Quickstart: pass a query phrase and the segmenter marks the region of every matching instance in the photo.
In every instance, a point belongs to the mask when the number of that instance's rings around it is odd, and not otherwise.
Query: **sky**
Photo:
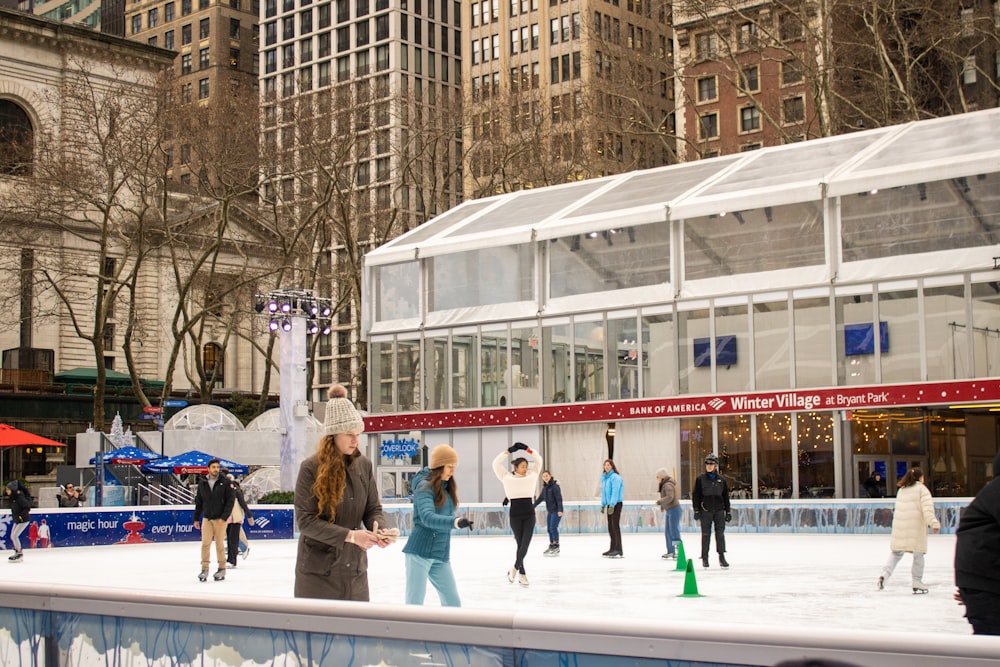
[[[676,570],[675,562],[660,558],[666,547],[661,534],[624,534],[624,559],[603,559],[600,554],[610,547],[605,535],[562,535],[559,557],[542,556],[549,543],[546,534],[535,534],[525,565],[529,587],[508,583],[505,574],[514,561],[515,543],[510,536],[464,536],[455,530],[450,556],[464,607],[487,610],[533,612],[562,617],[653,618],[821,629],[845,629],[967,635],[972,632],[953,596],[954,535],[930,535],[924,580],[931,591],[923,596],[911,592],[910,556],[906,554],[883,591],[878,591],[875,583],[889,554],[889,535],[728,534],[727,539],[729,570],[721,569],[713,550],[708,570],[699,561],[700,535],[681,533],[687,555],[695,556],[694,583],[702,597],[679,597],[684,591],[687,574]],[[200,546],[197,542],[27,549],[22,564],[0,564],[0,578],[133,591],[182,592],[292,598],[296,547],[295,540],[258,540],[251,543],[250,554],[221,582],[199,582]],[[405,587],[403,537],[395,545],[369,551],[369,576],[372,602],[403,605]],[[429,585],[425,605],[440,605],[436,593]]]

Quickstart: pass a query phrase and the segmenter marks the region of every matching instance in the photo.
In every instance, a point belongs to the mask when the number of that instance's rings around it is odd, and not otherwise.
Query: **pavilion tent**
[[[40,446],[61,447],[65,447],[66,445],[48,438],[15,428],[6,424],[0,424],[0,448]],[[4,481],[3,474],[3,460],[2,451],[0,451],[0,481]]]

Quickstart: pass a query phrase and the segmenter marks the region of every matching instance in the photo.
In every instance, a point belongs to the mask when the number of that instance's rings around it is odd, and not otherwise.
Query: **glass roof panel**
[[[705,179],[724,168],[740,156],[730,156],[723,158],[705,160],[653,170],[637,172],[606,192],[602,193],[576,211],[582,214],[592,215],[657,204],[666,205]]]
[[[496,198],[469,201],[436,217],[405,234],[380,247],[396,247],[417,244],[437,235],[454,225],[458,224],[497,202]]]
[[[1000,134],[997,130],[997,116],[993,114],[982,114],[972,113],[915,123],[899,136],[857,166],[855,170],[864,171],[880,169],[894,169],[900,166],[930,160],[945,162],[952,158],[963,158],[973,154],[1000,150]]]
[[[849,135],[820,141],[804,142],[770,150],[763,150],[754,154],[755,159],[737,168],[730,174],[698,194],[698,198],[706,198],[720,194],[777,187],[792,182],[819,182],[828,174],[879,138],[869,131],[861,135]],[[882,134],[885,130],[878,130],[876,134]]]
[[[448,237],[494,231],[501,229],[534,225],[569,206],[600,188],[606,186],[611,179],[603,178],[577,183],[523,191],[511,196],[495,209],[459,229],[448,233]]]

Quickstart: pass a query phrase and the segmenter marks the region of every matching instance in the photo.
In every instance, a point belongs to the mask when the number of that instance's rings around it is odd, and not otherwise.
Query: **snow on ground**
[[[713,551],[707,571],[699,564],[700,535],[683,533],[687,556],[695,556],[695,582],[703,598],[683,598],[686,575],[660,556],[665,551],[663,537],[657,534],[625,534],[623,559],[605,559],[599,555],[609,547],[605,535],[562,535],[560,557],[542,557],[548,536],[536,534],[525,565],[531,586],[525,588],[507,581],[505,572],[513,563],[515,547],[512,536],[471,537],[455,532],[451,558],[464,608],[551,614],[556,617],[603,617],[620,620],[634,618],[756,624],[782,627],[855,629],[967,635],[972,633],[953,597],[954,535],[930,535],[924,581],[931,588],[928,595],[912,595],[910,583],[910,556],[905,556],[884,591],[876,591],[875,581],[889,553],[889,535],[799,535],[730,533],[727,537],[730,569],[722,570]],[[228,573],[225,582],[197,582],[201,547],[195,542],[26,550],[23,564],[0,564],[0,578],[28,582],[68,584],[141,591],[205,593],[260,597],[292,598],[296,546],[294,540],[253,541],[249,557]],[[401,605],[404,593],[404,537],[396,545],[369,551],[372,602]],[[436,593],[429,585],[426,605],[439,605]]]

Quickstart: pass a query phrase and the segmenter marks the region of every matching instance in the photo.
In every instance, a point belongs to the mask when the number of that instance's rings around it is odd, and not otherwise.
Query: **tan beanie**
[[[449,465],[458,465],[458,457],[457,453],[453,448],[446,444],[439,444],[431,451],[429,464],[429,468],[433,469]]]
[[[343,433],[364,431],[364,423],[360,414],[351,401],[345,397],[332,398],[327,404],[325,413],[324,430],[324,435],[332,435]]]

